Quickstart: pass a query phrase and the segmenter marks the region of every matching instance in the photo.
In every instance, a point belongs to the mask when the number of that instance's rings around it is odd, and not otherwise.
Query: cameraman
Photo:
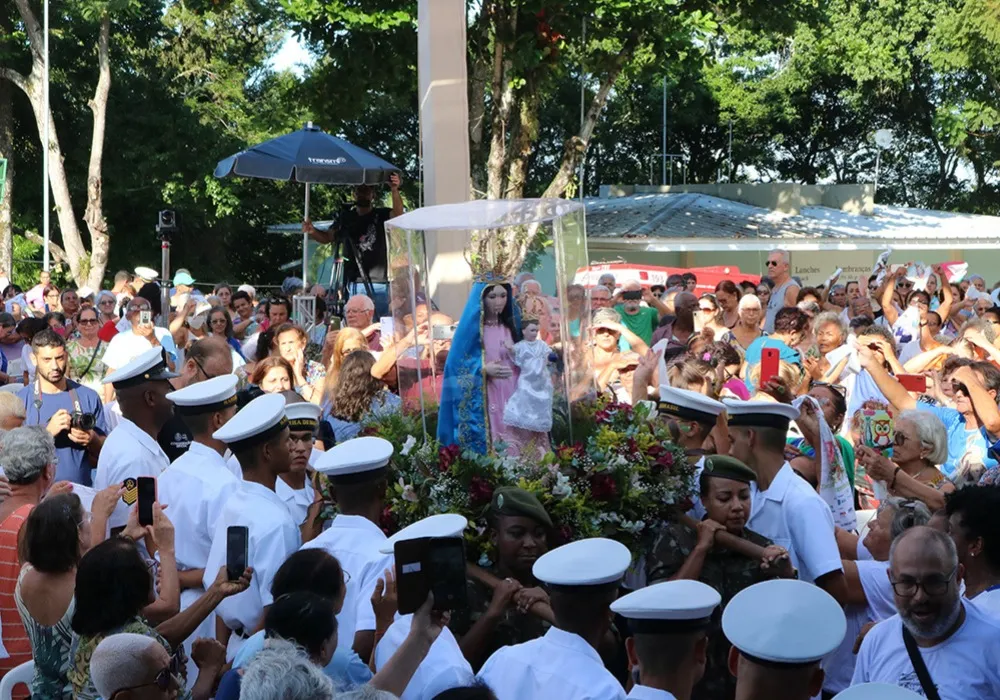
[[[32,358],[36,365],[35,380],[18,393],[26,408],[26,425],[43,425],[54,438],[57,456],[56,480],[64,480],[88,486],[92,484],[92,471],[96,466],[107,431],[101,400],[96,392],[67,378],[68,356],[64,339],[52,330],[43,330],[35,335],[31,344]]]
[[[373,207],[374,189],[369,185],[361,185],[355,188],[355,207],[343,211],[333,226],[325,230],[316,229],[310,220],[303,221],[303,232],[322,244],[333,243],[335,256],[337,241],[345,242],[341,253],[344,258],[343,281],[346,287],[345,300],[351,295],[366,294],[361,269],[378,289],[374,300],[378,317],[388,316],[387,271],[387,243],[384,225],[387,220],[401,216],[404,209],[399,189],[401,181],[398,173],[392,173],[388,179],[392,200],[392,208]],[[319,274],[318,283],[329,285],[330,267],[324,264]]]

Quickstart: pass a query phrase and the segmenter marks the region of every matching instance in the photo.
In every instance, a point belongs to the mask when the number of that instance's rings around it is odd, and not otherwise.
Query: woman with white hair
[[[953,492],[956,488],[937,467],[948,460],[948,435],[943,423],[935,414],[921,410],[907,410],[898,415],[895,424],[895,439],[891,461],[880,453],[863,446],[857,449],[858,461],[864,466],[872,479],[885,482],[890,495],[916,499],[924,502],[933,512],[944,508],[946,494]]]
[[[98,293],[96,300],[95,307],[98,311],[100,324],[102,326],[109,322],[117,324],[119,320],[116,310],[116,298],[114,293],[105,290]]]
[[[745,294],[738,303],[738,323],[724,336],[723,341],[737,346],[744,351],[757,339],[762,336],[761,323],[763,317],[762,304],[760,298],[752,294]]]

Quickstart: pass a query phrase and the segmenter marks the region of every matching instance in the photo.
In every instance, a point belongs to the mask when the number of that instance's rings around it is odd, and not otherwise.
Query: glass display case
[[[422,208],[387,222],[391,317],[382,319],[384,351],[394,354],[397,387],[407,409],[423,413],[425,429],[445,445],[455,444],[480,453],[503,451],[515,455],[548,451],[553,431],[567,438],[571,402],[593,392],[593,376],[584,357],[590,307],[583,287],[572,284],[577,269],[588,265],[583,203],[558,199],[484,200]]]

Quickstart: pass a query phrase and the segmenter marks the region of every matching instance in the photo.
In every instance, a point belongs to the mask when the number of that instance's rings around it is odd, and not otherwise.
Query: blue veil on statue
[[[491,272],[476,276],[468,300],[455,332],[444,368],[437,429],[437,439],[444,446],[455,444],[465,449],[482,454],[488,453],[492,447],[486,397],[486,377],[483,371],[484,359],[483,336],[483,296],[489,288],[499,285],[504,287],[508,294],[508,307],[513,319],[515,342],[520,339],[520,314],[509,281]]]

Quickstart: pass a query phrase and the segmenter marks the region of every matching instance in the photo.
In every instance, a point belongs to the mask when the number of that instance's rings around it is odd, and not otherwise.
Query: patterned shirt
[[[0,660],[0,677],[15,667],[32,659],[31,644],[19,614],[15,599],[15,592],[21,566],[18,555],[18,535],[23,523],[33,509],[34,504],[25,504],[9,515],[0,525],[0,619],[2,619],[2,634],[3,644],[9,654],[8,658]],[[14,699],[28,697],[22,692],[14,695]]]
[[[97,347],[85,347],[77,340],[70,340],[66,345],[68,360],[68,370],[69,378],[102,394],[103,390],[102,380],[107,373],[107,369],[102,361],[108,344],[99,340]]]
[[[730,645],[721,629],[722,612],[731,599],[742,590],[772,576],[761,571],[759,562],[722,548],[715,548],[708,552],[698,580],[713,587],[722,596],[722,604],[716,609],[709,634],[708,657],[704,677],[694,688],[691,700],[732,700],[735,694],[736,679],[728,672],[728,657]],[[697,533],[678,523],[670,523],[660,532],[653,547],[646,557],[647,583],[651,584],[668,579],[677,574],[697,544]],[[744,529],[743,537],[763,548],[773,543],[757,533]]]

